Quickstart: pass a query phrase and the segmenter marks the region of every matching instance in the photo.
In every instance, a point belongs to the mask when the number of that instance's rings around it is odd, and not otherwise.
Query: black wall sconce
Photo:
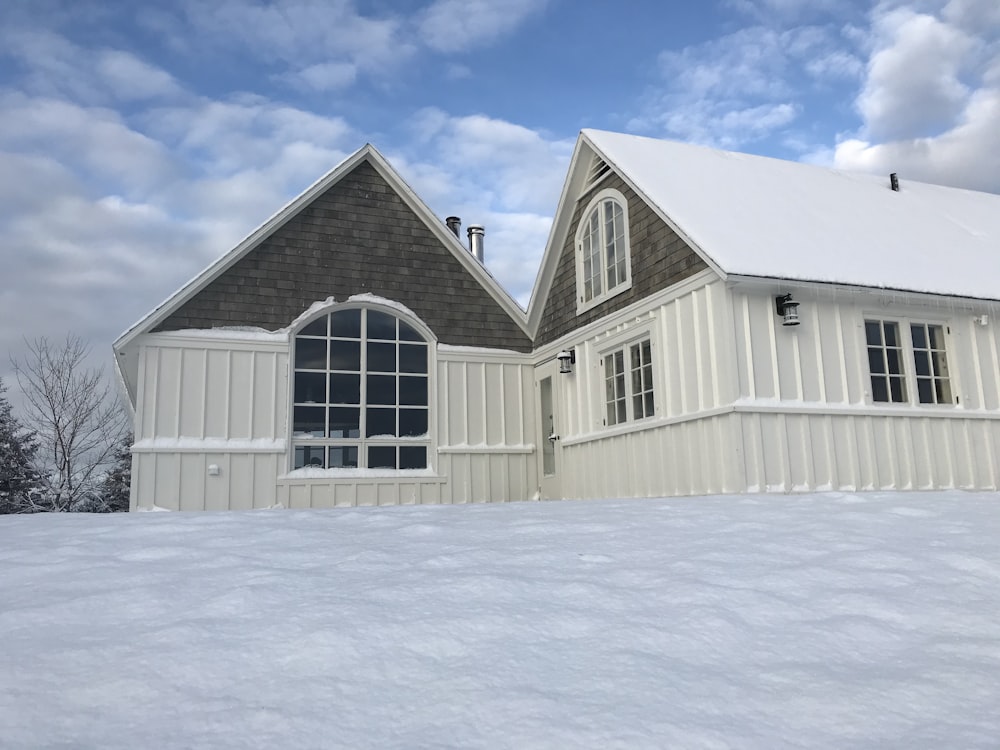
[[[780,295],[775,298],[776,314],[782,317],[784,326],[796,326],[800,324],[800,320],[798,312],[799,302],[794,300],[790,294]]]
[[[575,355],[575,349],[561,350],[556,356],[556,358],[559,362],[559,372],[562,374],[567,374],[572,373],[576,358]]]

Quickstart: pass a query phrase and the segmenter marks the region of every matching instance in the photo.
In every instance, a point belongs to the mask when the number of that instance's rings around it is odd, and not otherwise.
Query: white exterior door
[[[559,407],[561,403],[558,365],[553,361],[540,366],[535,370],[536,394],[539,418],[539,433],[537,437],[540,454],[538,463],[540,495],[542,499],[560,499],[562,495],[559,478],[561,456]]]

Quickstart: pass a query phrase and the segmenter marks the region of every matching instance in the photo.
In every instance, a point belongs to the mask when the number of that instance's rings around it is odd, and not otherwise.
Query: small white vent
[[[602,179],[611,171],[609,165],[601,158],[596,153],[593,157],[588,173],[586,187],[588,188],[596,184]]]

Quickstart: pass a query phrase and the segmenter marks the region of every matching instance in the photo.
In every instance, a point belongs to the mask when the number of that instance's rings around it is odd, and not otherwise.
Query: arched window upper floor
[[[339,306],[305,323],[295,334],[292,355],[291,468],[422,470],[430,466],[431,402],[430,374],[432,355],[430,335],[418,322],[407,320],[394,309],[371,306]]]
[[[618,190],[606,189],[599,192],[591,201],[583,213],[576,235],[577,307],[580,312],[595,306],[605,300],[629,289],[632,283],[628,212],[627,200]]]

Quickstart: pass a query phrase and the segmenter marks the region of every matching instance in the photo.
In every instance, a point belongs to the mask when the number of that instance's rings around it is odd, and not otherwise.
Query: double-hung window
[[[422,469],[428,467],[429,427],[428,343],[418,330],[404,320],[387,312],[371,308],[348,308],[323,315],[304,326],[295,337],[294,353],[292,421],[293,468],[311,467],[353,469]]]
[[[650,339],[644,339],[607,352],[603,357],[605,425],[610,426],[653,416],[655,406],[651,346]]]
[[[879,403],[954,404],[945,341],[947,326],[938,324],[905,320],[889,320],[865,319],[865,328],[871,385],[872,402]]]
[[[621,193],[612,189],[606,189],[597,194],[583,213],[577,234],[577,267],[578,309],[584,310],[631,287],[631,277],[627,201]]]

